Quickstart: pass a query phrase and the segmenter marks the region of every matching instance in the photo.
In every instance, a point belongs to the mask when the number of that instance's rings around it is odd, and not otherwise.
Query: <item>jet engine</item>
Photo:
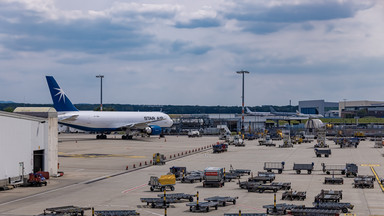
[[[151,135],[160,135],[162,130],[161,131],[161,127],[155,125],[151,125],[153,126],[146,127],[144,130],[146,134]]]

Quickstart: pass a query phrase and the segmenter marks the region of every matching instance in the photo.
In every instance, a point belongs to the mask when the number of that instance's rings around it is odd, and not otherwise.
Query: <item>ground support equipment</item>
[[[322,157],[320,156],[324,155],[324,157],[329,157],[331,154],[331,149],[319,149],[315,148],[314,150],[316,155],[316,157]]]
[[[188,203],[185,205],[190,207],[189,211],[190,210],[192,212],[209,212],[210,208],[213,207],[217,210],[219,205],[219,203],[217,202],[199,202],[198,204],[195,202],[190,202],[192,203]]]
[[[180,179],[182,183],[188,183],[186,182],[193,183],[196,181],[200,181],[201,183],[204,176],[203,172],[199,171],[197,172],[192,172],[185,176],[178,178]]]
[[[212,146],[213,148],[213,153],[217,153],[226,152],[228,149],[228,144],[222,143],[221,144],[217,144]]]
[[[238,197],[227,197],[215,196],[213,197],[206,198],[203,200],[210,202],[218,202],[220,206],[226,206],[227,201],[228,202],[232,202],[234,206],[236,203],[236,199],[238,199]]]
[[[315,208],[310,208],[307,207],[303,208],[296,208],[291,210],[290,213],[291,215],[298,216],[321,216],[339,216],[340,210],[319,209]]]
[[[140,215],[140,213],[138,213],[134,210],[108,210],[106,211],[95,211],[94,214],[96,216],[129,216]]]
[[[265,191],[271,191],[276,193],[280,188],[279,186],[267,185],[255,185],[254,187],[250,188],[248,188],[248,192],[256,192],[263,193]]]
[[[240,188],[244,189],[248,189],[254,187],[258,185],[261,185],[261,183],[259,182],[246,181],[240,182],[240,179],[238,183]]]
[[[167,200],[170,199],[174,199],[178,200],[185,199],[190,201],[188,202],[193,202],[193,197],[196,197],[196,195],[181,193],[174,193],[172,194],[166,194],[166,198]],[[163,198],[164,196],[164,194],[158,194],[158,197]]]
[[[235,173],[240,175],[241,176],[246,175],[250,175],[251,171],[250,169],[234,169],[232,165],[230,165],[230,173]]]
[[[321,191],[317,196],[316,194],[314,202],[318,203],[321,202],[340,202],[340,201],[342,198],[342,190],[338,191],[328,190],[321,190]]]
[[[267,216],[267,214],[263,213],[224,213],[224,216],[240,216],[238,215],[245,216]]]
[[[265,177],[269,178],[273,180],[275,180],[275,173],[271,172],[258,172],[258,176],[261,177]]]
[[[91,210],[91,208],[87,207],[86,208],[74,206],[61,206],[63,207],[58,207],[48,208],[44,210],[44,215],[48,214],[45,212],[48,211],[52,214],[57,215],[59,214],[64,215],[68,215],[75,216],[79,215],[83,216],[85,210]]]
[[[140,198],[141,202],[144,202],[148,204],[146,205],[150,205],[153,208],[169,208],[169,204],[171,203],[175,203],[176,201],[175,199],[169,198],[169,199],[167,198],[165,202],[163,198]]]
[[[324,184],[343,184],[343,178],[327,177],[325,177]]]
[[[226,172],[225,175],[224,180],[227,182],[231,182],[233,178],[234,179],[240,179],[241,176],[239,175],[241,174],[235,173]]]
[[[265,162],[264,165],[264,170],[266,170],[268,172],[272,172],[272,170],[277,170],[280,175],[284,169],[285,162]]]
[[[350,203],[335,203],[330,202],[326,203],[313,203],[313,205],[315,208],[322,209],[340,210],[344,213],[348,213],[349,209],[353,210],[354,207],[355,206]]]
[[[304,191],[305,192],[295,191],[286,191],[284,192],[283,192],[282,196],[282,200],[292,200],[290,201],[295,200],[304,201],[306,198],[306,192]]]
[[[153,191],[157,189],[161,191],[163,191],[167,189],[168,188],[172,191],[176,190],[175,189],[174,184],[175,186],[175,183],[171,184],[162,184],[159,182],[159,178],[155,176],[151,176],[150,179],[149,183],[147,184],[150,186],[150,190]]]
[[[261,206],[266,209],[266,213],[268,214],[275,215],[285,215],[289,209],[290,210],[297,208],[302,208],[305,206],[303,205],[299,205],[287,204],[283,203],[281,204],[271,205],[267,205]]]
[[[166,161],[166,159],[164,155],[165,154],[156,153],[154,154],[153,155],[153,165],[164,165]]]
[[[273,182],[269,185],[274,186],[276,186],[280,188],[280,190],[290,190],[291,188],[291,183],[289,182],[284,182],[286,183],[280,182]]]
[[[248,181],[251,182],[261,182],[265,183],[274,181],[275,178],[274,177],[262,176],[256,176],[248,178]]]
[[[294,163],[293,170],[296,170],[296,173],[299,174],[301,173],[301,170],[307,170],[307,173],[310,174],[311,174],[314,167],[314,163],[313,162],[310,164],[298,164]]]

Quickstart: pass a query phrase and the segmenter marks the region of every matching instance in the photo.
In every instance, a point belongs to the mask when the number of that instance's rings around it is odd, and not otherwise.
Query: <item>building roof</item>
[[[0,111],[0,116],[12,118],[27,120],[32,121],[42,122],[46,121],[46,118],[37,117],[28,115],[18,114],[20,113],[15,113]]]

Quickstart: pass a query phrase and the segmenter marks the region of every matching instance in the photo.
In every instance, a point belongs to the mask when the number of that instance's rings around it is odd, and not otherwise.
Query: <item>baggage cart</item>
[[[301,170],[307,170],[307,173],[310,174],[311,174],[314,167],[314,163],[313,162],[310,164],[298,164],[294,163],[293,170],[296,170],[296,173],[299,174],[301,173]]]
[[[319,209],[318,208],[304,207],[306,208],[296,208],[291,210],[290,213],[291,215],[298,216],[320,216],[318,215],[325,216],[339,216],[340,210]]]
[[[44,215],[48,214],[45,212],[48,211],[51,213],[49,214],[60,215],[68,215],[75,216],[79,215],[83,216],[85,210],[91,210],[91,208],[90,207],[86,207],[68,206],[64,206],[60,207],[46,208],[44,211]]]
[[[329,157],[331,154],[331,149],[319,149],[315,148],[314,150],[316,155],[316,157],[322,157],[320,156],[324,155],[324,157]]]
[[[284,182],[286,183],[280,182],[273,182],[269,185],[276,186],[280,187],[280,190],[290,190],[291,188],[291,183],[289,182]]]
[[[206,198],[203,200],[211,202],[217,202],[222,206],[226,206],[226,203],[229,202],[233,203],[234,206],[236,203],[236,199],[238,199],[238,197],[229,197],[215,196],[213,197]]]
[[[354,207],[355,206],[349,203],[329,203],[331,202],[325,203],[316,203],[316,202],[312,204],[315,208],[322,209],[340,210],[344,213],[348,213],[349,209],[353,210]]]
[[[330,164],[326,165],[325,163],[321,163],[322,169],[323,172],[329,175],[330,173],[334,174],[335,170],[336,172],[340,172],[343,176],[345,174],[346,170],[346,165],[328,165]]]
[[[306,192],[296,191],[285,191],[282,195],[282,200],[292,200],[290,201],[295,200],[304,201],[306,198]]]
[[[159,178],[155,176],[151,176],[149,181],[148,184],[150,186],[150,190],[153,191],[157,189],[161,191],[163,191],[167,189],[168,188],[172,191],[176,190],[175,189],[174,186],[176,183],[176,179],[174,175],[173,174],[171,175],[166,175],[162,176]]]
[[[248,178],[248,181],[251,182],[261,182],[265,183],[274,181],[275,178],[274,177],[266,176],[256,176]]]
[[[170,168],[170,173],[174,174],[176,178],[182,177],[183,175],[184,173],[184,175],[187,174],[187,170],[186,167],[183,167],[173,166],[171,167]]]
[[[284,215],[286,214],[288,210],[290,210],[298,208],[303,208],[306,206],[302,205],[297,205],[289,204],[281,203],[283,204],[270,205],[266,205],[262,206],[263,208],[267,209],[266,213],[269,214],[275,214]]]
[[[264,165],[264,170],[266,170],[268,172],[272,172],[272,170],[278,170],[278,173],[281,174],[284,169],[285,162],[265,162]]]
[[[94,215],[97,216],[130,216],[139,215],[141,214],[135,211],[137,210],[107,210],[105,211],[94,211]]]
[[[338,191],[328,190],[321,190],[321,192],[317,195],[315,197],[315,201],[313,201],[317,203],[320,202],[340,202],[340,201],[342,198],[342,190]]]
[[[275,173],[271,172],[258,172],[258,176],[261,177],[265,177],[269,178],[273,180],[275,180]]]
[[[169,204],[171,203],[175,203],[176,201],[175,199],[167,198],[165,202],[163,198],[140,198],[141,202],[144,202],[151,206],[151,208],[169,208]]]
[[[358,166],[355,164],[351,163],[347,163],[346,166],[346,177],[354,176],[356,177],[358,173]]]
[[[199,175],[201,174],[195,173],[197,174],[190,174],[181,178],[181,182],[184,183],[195,183],[193,182],[198,181],[202,182],[203,176],[203,174]]]
[[[261,185],[261,183],[259,182],[246,181],[240,182],[240,179],[238,183],[240,188],[244,189],[248,189],[253,187],[257,185]]]
[[[243,175],[250,175],[251,171],[250,169],[234,169],[232,165],[230,165],[230,173],[236,173],[242,176]]]
[[[255,192],[264,193],[264,191],[271,191],[275,193],[281,188],[279,186],[267,185],[255,185],[254,187],[248,188],[248,192]]]
[[[325,177],[324,184],[343,184],[343,178],[327,177]]]
[[[224,213],[224,216],[240,216],[238,215],[245,216],[267,216],[267,214],[263,213],[244,213],[240,212],[242,213]]]
[[[374,184],[375,178],[374,176],[357,176],[354,180],[354,188],[363,188],[361,189],[368,188],[374,188]]]
[[[241,175],[239,173],[235,173],[225,172],[225,176],[224,179],[227,183],[228,182],[232,181],[232,179],[240,179]]]
[[[210,208],[215,208],[216,211],[218,208],[219,203],[217,202],[199,202],[197,205],[197,202],[190,202],[192,203],[188,203],[185,205],[190,207],[189,211],[190,210],[192,212],[209,212]]]
[[[178,200],[185,199],[189,200],[189,202],[193,202],[194,197],[196,197],[196,195],[181,193],[174,193],[172,194],[166,194],[166,198],[167,200],[170,199],[174,199]],[[163,198],[164,196],[164,194],[158,194],[158,197]]]

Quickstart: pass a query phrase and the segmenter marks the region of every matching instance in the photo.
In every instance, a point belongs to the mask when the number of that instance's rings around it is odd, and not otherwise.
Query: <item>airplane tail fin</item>
[[[65,94],[63,90],[60,88],[55,79],[51,76],[46,76],[47,83],[49,87],[52,99],[54,104],[54,108],[59,112],[68,111],[78,111],[78,109],[76,108]]]
[[[272,113],[277,111],[275,110],[271,105],[270,110]]]
[[[246,112],[248,113],[252,113],[252,112],[247,106],[246,108]]]

